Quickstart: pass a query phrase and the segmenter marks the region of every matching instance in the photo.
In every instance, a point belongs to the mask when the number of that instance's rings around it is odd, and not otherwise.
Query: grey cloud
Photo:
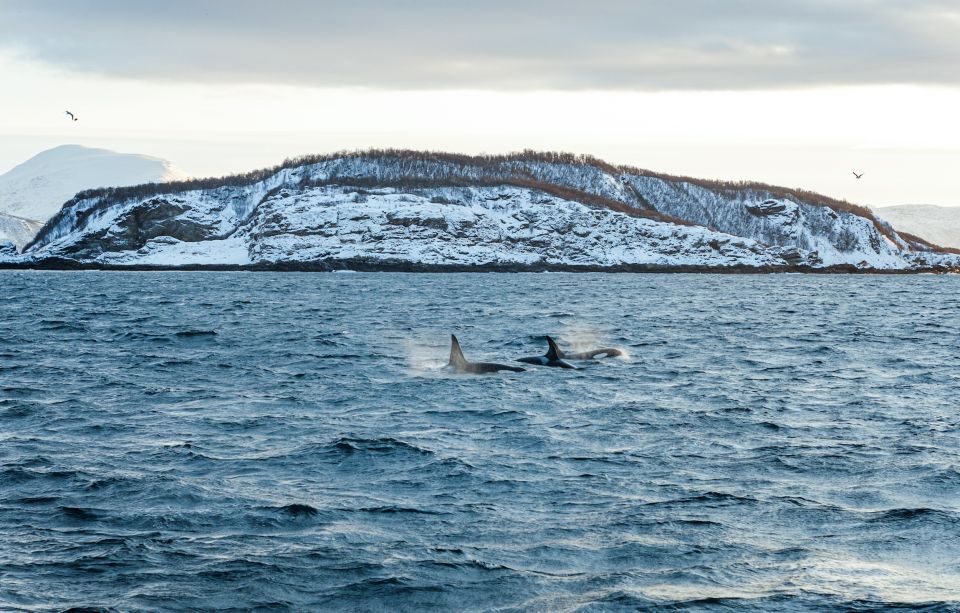
[[[301,0],[87,0],[0,0],[0,46],[73,70],[116,76],[185,81],[234,81],[384,88],[584,89],[729,89],[791,87],[823,84],[914,83],[959,84],[960,73],[960,6],[956,0],[596,0],[592,2],[568,0],[415,0],[328,2]]]

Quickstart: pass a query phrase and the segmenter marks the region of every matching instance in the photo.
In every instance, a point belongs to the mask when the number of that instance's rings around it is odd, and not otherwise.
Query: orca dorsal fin
[[[456,336],[451,334],[451,345],[449,365],[451,365],[458,368],[464,366],[467,362],[463,354]]]
[[[563,358],[563,352],[559,348],[555,342],[550,336],[545,336],[549,346],[548,351],[546,355],[547,359],[552,361],[559,360]]]

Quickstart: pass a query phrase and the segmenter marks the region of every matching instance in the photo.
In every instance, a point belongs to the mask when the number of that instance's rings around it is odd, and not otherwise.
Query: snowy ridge
[[[871,219],[821,206],[778,198],[766,193],[748,190],[722,194],[690,183],[673,183],[652,177],[630,176],[625,179],[657,210],[722,231],[756,238],[766,244],[794,249],[808,259],[814,258],[824,265],[852,264],[878,268],[898,268],[903,266],[903,242],[895,243],[881,233]]]
[[[7,240],[20,247],[29,242],[44,223],[59,211],[63,203],[82,190],[104,186],[125,186],[182,179],[185,175],[165,160],[142,155],[126,154],[74,145],[65,145],[42,152],[0,176],[0,241]]]
[[[79,255],[81,260],[107,265],[250,265],[258,263],[344,261],[359,258],[432,265],[479,265],[496,264],[613,266],[625,264],[734,266],[773,266],[782,262],[754,241],[715,233],[705,229],[662,223],[595,208],[528,189],[513,187],[360,190],[348,187],[326,186],[280,190],[262,199],[249,219],[235,229],[222,224],[226,211],[211,209],[208,193],[188,192],[166,200],[131,201],[88,218],[83,233],[57,231],[55,240],[29,252],[33,257]],[[149,228],[154,236],[146,240],[128,242],[131,234],[130,219],[149,220],[137,233]],[[152,221],[157,210],[163,213],[155,226]],[[210,213],[209,224],[197,223]]]
[[[271,172],[259,172],[247,183],[224,179],[172,185],[169,194],[154,186],[83,193],[52,219],[18,260],[27,264],[55,258],[106,266],[274,265],[304,262],[321,269],[357,261],[427,266],[618,267],[629,265],[688,267],[820,268],[840,265],[864,269],[899,270],[958,267],[959,256],[915,251],[889,227],[853,212],[793,199],[761,186],[712,189],[683,180],[670,180],[632,169],[618,169],[593,159],[554,154],[520,154],[510,157],[486,158],[407,152],[368,152],[293,161]]]
[[[181,235],[181,239],[192,242],[219,239],[234,232],[269,192],[291,182],[294,174],[288,170],[282,170],[265,180],[244,186],[185,191],[175,195],[163,194],[147,198],[128,198],[118,202],[110,201],[102,196],[79,197],[67,202],[57,215],[50,220],[28,248],[32,252],[45,245],[58,244],[65,249],[81,249],[86,242],[93,241],[92,250],[102,251],[146,238],[148,234],[161,235],[168,228],[171,236]]]
[[[874,211],[899,231],[915,235],[936,245],[949,248],[960,249],[960,207],[946,207],[931,205],[899,205],[879,208]]]
[[[14,245],[16,247],[22,246],[31,240],[44,224],[40,221],[28,219],[8,214],[0,213],[0,244],[7,243]]]

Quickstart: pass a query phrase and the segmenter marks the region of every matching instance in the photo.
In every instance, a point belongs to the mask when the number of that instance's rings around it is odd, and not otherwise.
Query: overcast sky
[[[310,151],[390,145],[480,152],[531,147],[574,150],[663,171],[733,179],[756,179],[815,189],[867,204],[918,202],[959,205],[960,129],[955,118],[960,95],[960,0],[662,0],[528,1],[355,0],[351,2],[220,0],[0,0],[0,173],[47,146],[71,142],[164,156],[191,174],[219,174],[275,163],[284,157]],[[63,120],[66,107],[82,118],[74,125]],[[867,174],[856,183],[851,176],[854,168]]]

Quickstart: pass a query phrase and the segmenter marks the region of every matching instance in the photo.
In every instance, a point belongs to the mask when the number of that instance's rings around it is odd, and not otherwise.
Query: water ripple
[[[949,276],[480,275],[14,272],[0,273],[0,608],[18,610],[460,610],[464,611],[735,610],[955,610],[960,604],[960,420],[955,399],[960,376],[960,282]],[[472,360],[507,361],[544,352],[546,334],[571,347],[618,346],[630,356],[593,362],[574,372],[534,367],[513,377],[461,377],[442,372],[452,331]]]

